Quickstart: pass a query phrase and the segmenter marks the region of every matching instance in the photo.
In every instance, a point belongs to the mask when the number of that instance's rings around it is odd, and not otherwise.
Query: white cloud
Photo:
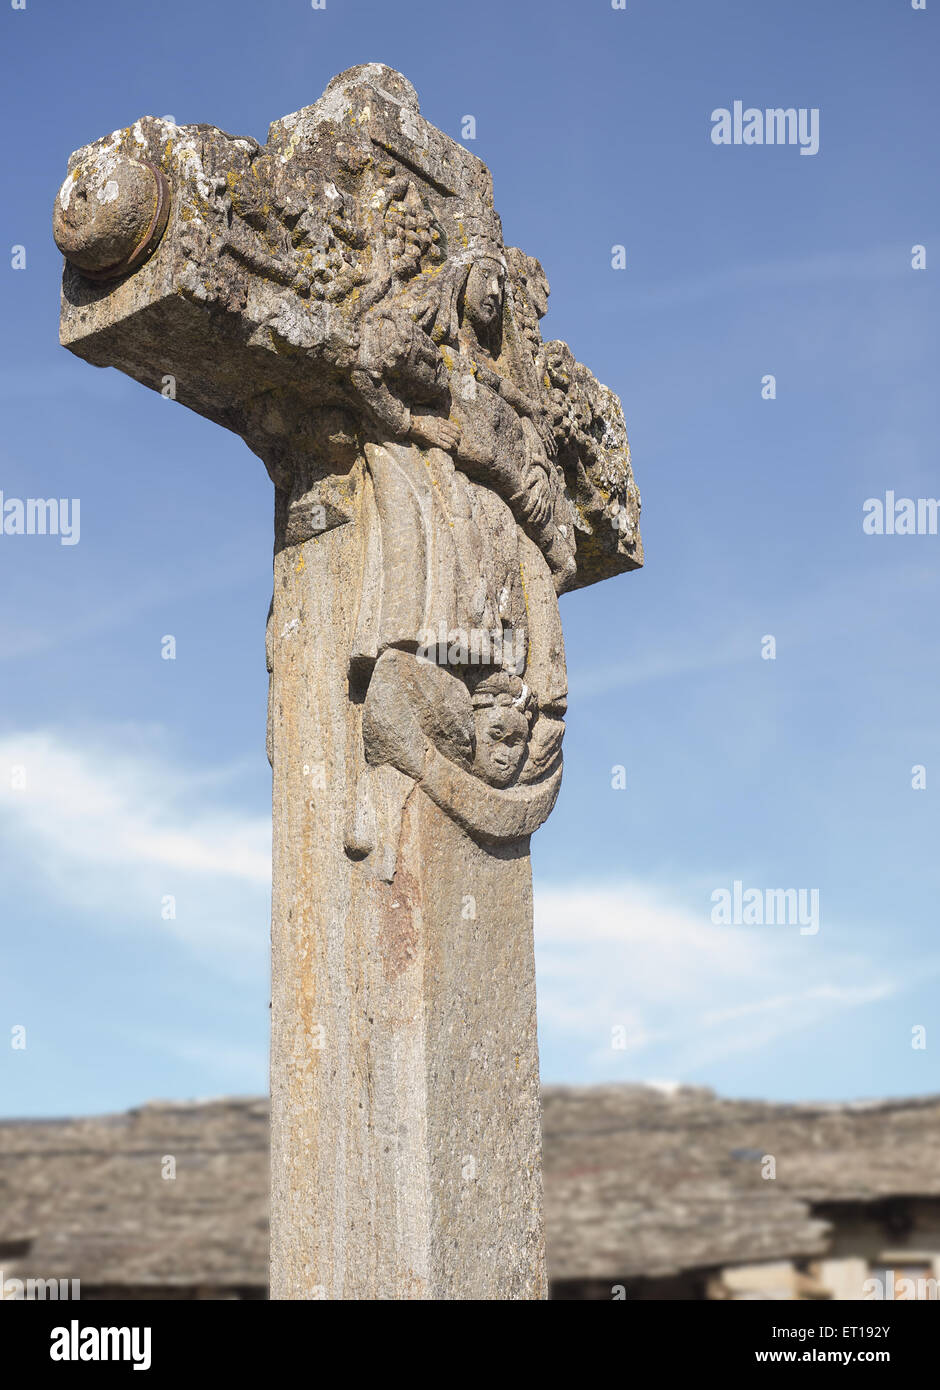
[[[771,1049],[777,1039],[887,998],[902,986],[897,971],[840,943],[845,939],[826,922],[818,936],[802,936],[795,927],[724,927],[711,924],[709,892],[686,885],[686,902],[702,899],[699,913],[679,903],[679,884],[668,889],[627,880],[614,883],[539,888],[535,896],[540,1031],[545,1051],[565,1060],[580,1080],[655,1077],[708,1081],[708,1067],[741,1051]],[[11,919],[22,904],[44,897],[65,928],[148,933],[158,929],[213,970],[252,979],[266,967],[270,876],[270,824],[267,817],[242,814],[228,805],[226,771],[189,768],[166,756],[158,729],[136,732],[148,752],[128,751],[126,730],[77,745],[48,730],[0,739],[0,822],[5,853],[2,874]],[[176,898],[177,918],[163,921],[160,906],[168,893]],[[27,785],[18,791],[11,786],[10,768],[24,767]],[[611,1048],[611,1028],[619,1026],[622,1048]]]
[[[23,767],[26,785],[16,790],[7,776],[0,783],[0,807],[27,842],[41,843],[52,853],[106,866],[137,861],[267,883],[271,873],[269,823],[217,810],[203,811],[186,805],[195,777],[150,758],[100,750],[78,751],[49,732],[0,739],[0,768]]]
[[[901,987],[896,970],[838,944],[842,933],[822,931],[817,937],[801,936],[796,927],[730,927],[711,924],[708,895],[703,895],[700,915],[678,904],[668,891],[634,881],[596,886],[550,887],[536,890],[535,903],[540,1026],[552,1052],[576,1059],[579,1079],[641,1079],[645,1072],[707,1082],[709,1067],[736,1053],[771,1048],[778,1038],[822,1024],[838,1014],[888,998]],[[612,1029],[620,1026],[619,1048],[611,1047]]]
[[[271,863],[269,819],[244,814],[223,805],[219,780],[161,757],[163,740],[157,730],[138,731],[138,742],[149,743],[152,752],[127,751],[127,730],[75,746],[50,730],[0,738],[0,821],[2,825],[8,903],[45,895],[109,930],[151,930],[157,924],[181,943],[235,971],[245,968],[266,936]],[[176,918],[163,918],[165,897],[176,899]],[[22,769],[25,785],[17,787],[13,769]]]

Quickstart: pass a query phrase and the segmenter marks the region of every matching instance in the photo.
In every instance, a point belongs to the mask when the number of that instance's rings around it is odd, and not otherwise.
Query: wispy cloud
[[[133,1048],[149,1048],[156,1052],[174,1057],[197,1070],[199,1074],[212,1078],[226,1088],[234,1086],[238,1092],[256,1094],[265,1090],[267,1085],[266,1065],[267,1057],[263,1047],[236,1044],[228,1037],[211,1037],[180,1033],[178,1029],[158,1030],[143,1028],[117,1030]],[[213,1099],[213,1094],[198,1098],[205,1100]]]
[[[803,257],[729,267],[707,274],[644,288],[637,287],[630,296],[630,306],[636,308],[657,308],[686,305],[738,292],[753,294],[762,290],[769,293],[821,285],[885,280],[910,274],[910,257],[907,246],[894,245],[864,250],[848,250],[822,251]]]
[[[577,700],[608,695],[613,691],[711,671],[720,671],[759,661],[763,632],[785,633],[789,651],[832,642],[832,633],[870,632],[873,616],[889,615],[906,600],[928,600],[937,592],[937,572],[922,560],[914,559],[888,574],[867,575],[859,568],[820,581],[810,592],[776,602],[772,616],[767,610],[767,601],[737,595],[733,611],[723,619],[721,627],[704,637],[692,618],[665,637],[660,633],[642,642],[639,655],[605,664],[601,659],[571,676],[572,691]],[[862,492],[860,488],[857,518],[860,533]]]
[[[709,1067],[739,1052],[771,1049],[778,1039],[883,1001],[907,986],[903,968],[874,952],[848,948],[839,932],[803,936],[792,927],[722,927],[711,924],[708,893],[692,884],[671,888],[624,879],[607,883],[542,887],[535,896],[540,1030],[546,1051],[564,1059],[571,1077],[580,1080],[669,1076],[683,1081],[708,1080]],[[85,931],[150,932],[158,922],[184,950],[222,973],[251,976],[267,956],[270,822],[231,807],[226,769],[191,768],[168,756],[159,730],[138,730],[136,751],[123,730],[75,744],[54,731],[42,730],[0,739],[0,813],[7,898],[12,905],[38,896]],[[187,1038],[185,1048],[219,1076],[236,1076],[244,1061],[225,1048],[216,1057],[210,1040]],[[161,905],[167,894],[176,898],[177,917],[162,920]],[[688,907],[701,896],[701,912]]]
[[[29,898],[44,895],[110,929],[149,929],[156,918],[182,943],[199,952],[222,953],[227,966],[238,969],[239,954],[254,957],[266,931],[270,871],[270,824],[266,818],[244,814],[224,804],[217,771],[211,776],[164,757],[163,739],[156,730],[138,731],[137,742],[149,743],[150,752],[132,751],[127,730],[113,731],[109,738],[83,739],[81,747],[48,730],[0,738],[0,808],[8,885],[12,879]],[[164,916],[168,896],[174,898],[176,916]]]
[[[794,927],[727,927],[712,925],[706,895],[698,915],[662,888],[627,880],[601,886],[551,887],[535,894],[540,1026],[553,1051],[570,1058],[580,1079],[634,1079],[645,1074],[674,1076],[684,1081],[708,1081],[708,1068],[737,1052],[770,1049],[780,1037],[824,1024],[837,1015],[888,999],[906,984],[901,972],[884,961],[828,943],[825,934],[805,938]]]
[[[658,650],[647,649],[636,658],[607,665],[599,664],[577,672],[572,679],[572,690],[577,699],[607,695],[612,691],[694,674],[708,670],[720,670],[753,660],[755,629],[759,625],[756,621],[745,631],[723,635],[721,639],[705,645],[695,633],[677,635],[669,646],[662,644]]]

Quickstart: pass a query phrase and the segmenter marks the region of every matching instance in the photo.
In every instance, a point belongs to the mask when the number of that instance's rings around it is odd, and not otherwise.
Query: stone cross
[[[118,369],[238,434],[265,464],[275,488],[274,593],[267,626],[268,752],[273,770],[271,1297],[281,1299],[512,1299],[546,1297],[541,1203],[540,1116],[529,837],[549,815],[559,790],[567,690],[558,594],[640,566],[639,507],[620,402],[559,342],[540,339],[549,286],[539,261],[504,243],[487,167],[421,116],[414,87],[396,70],[370,63],[337,75],[317,103],[272,124],[267,144],[148,116],[75,152],[55,204],[54,237],[65,256],[60,341],[88,362]]]

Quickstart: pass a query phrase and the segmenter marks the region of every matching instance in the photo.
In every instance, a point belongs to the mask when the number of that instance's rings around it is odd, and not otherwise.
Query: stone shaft
[[[352,635],[348,596],[363,560],[357,528],[345,526],[278,554],[271,626],[275,845],[272,923],[272,1167],[271,1296],[284,1299],[528,1299],[545,1297],[541,1202],[539,1107],[530,865],[527,838],[493,852],[478,843],[416,788],[404,803],[394,881],[369,874],[343,850],[344,808],[348,803],[346,744],[358,731],[350,727],[345,655]]]

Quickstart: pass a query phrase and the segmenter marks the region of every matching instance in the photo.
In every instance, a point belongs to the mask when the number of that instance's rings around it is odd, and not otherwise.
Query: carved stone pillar
[[[278,1298],[541,1298],[545,1296],[529,836],[551,812],[560,783],[567,691],[557,594],[640,565],[637,496],[619,401],[559,342],[540,341],[549,285],[538,261],[504,244],[486,166],[422,118],[413,88],[399,73],[372,63],[339,75],[315,105],[274,123],[267,144],[147,118],[75,153],[55,206],[55,236],[65,255],[61,341],[91,363],[115,366],[239,434],[266,465],[275,487],[274,593],[267,631],[274,825],[272,944],[272,1296]]]

